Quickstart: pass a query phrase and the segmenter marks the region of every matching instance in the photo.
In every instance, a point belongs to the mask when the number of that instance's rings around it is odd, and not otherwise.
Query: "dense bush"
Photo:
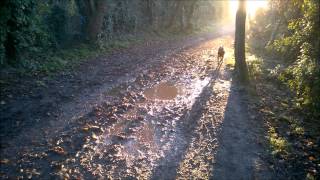
[[[320,51],[319,44],[320,40],[319,1],[317,0],[306,0],[302,1],[298,0],[291,1],[285,4],[280,1],[274,0],[270,3],[277,8],[277,12],[273,9],[260,13],[263,14],[275,15],[278,17],[278,21],[270,19],[266,21],[265,16],[259,16],[255,23],[253,23],[252,34],[248,44],[254,49],[258,41],[260,44],[260,49],[267,49],[268,55],[274,55],[279,61],[279,63],[286,64],[286,68],[279,74],[279,79],[284,82],[296,93],[298,105],[299,105],[307,109],[315,116],[319,116],[320,110]],[[266,27],[264,29],[259,31],[259,27]]]
[[[68,20],[71,16],[66,9],[73,9],[65,5],[64,7],[49,1],[31,0],[5,0],[1,2],[1,6],[0,13],[1,11],[0,21],[1,25],[0,38],[0,62],[1,66],[6,65],[24,65],[28,63],[27,60],[33,55],[38,55],[38,54],[57,47],[64,44],[69,37],[67,33]],[[69,5],[72,1],[68,1]]]
[[[34,19],[35,2],[30,0],[31,1],[15,0],[7,0],[1,1],[0,18],[0,24],[1,28],[0,35],[0,59],[1,64],[7,63],[12,65],[17,63],[18,60],[22,53],[35,43],[35,41],[38,31],[33,25],[35,20]]]
[[[9,66],[18,66],[23,68],[37,64],[41,65],[43,59],[43,54],[49,54],[60,49],[65,49],[71,47],[76,44],[83,43],[96,45],[97,41],[101,48],[109,45],[113,40],[129,34],[134,36],[137,32],[153,30],[158,31],[177,28],[179,31],[189,29],[190,30],[199,25],[204,26],[213,19],[206,18],[208,13],[208,7],[221,6],[222,2],[208,1],[183,1],[175,0],[171,1],[163,0],[72,0],[65,1],[47,0],[2,0],[0,3],[0,64],[2,70]],[[212,17],[221,15],[212,13]]]

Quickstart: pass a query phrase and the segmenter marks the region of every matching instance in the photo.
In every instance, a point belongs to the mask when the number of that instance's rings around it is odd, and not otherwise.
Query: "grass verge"
[[[19,74],[19,76],[24,76],[51,75],[55,73],[73,68],[82,63],[89,60],[102,55],[105,55],[115,50],[127,48],[132,45],[141,43],[152,40],[174,40],[183,38],[190,35],[195,35],[207,32],[211,32],[215,30],[216,26],[211,26],[206,28],[193,31],[194,32],[174,32],[167,30],[156,31],[150,30],[144,32],[140,34],[135,35],[131,35],[119,36],[113,39],[103,40],[98,41],[95,45],[82,43],[67,48],[54,50],[49,50],[46,52],[35,55],[30,55],[25,57],[20,64],[15,67],[7,66],[2,67],[0,71],[10,71],[10,74]],[[7,80],[1,78],[1,83]]]

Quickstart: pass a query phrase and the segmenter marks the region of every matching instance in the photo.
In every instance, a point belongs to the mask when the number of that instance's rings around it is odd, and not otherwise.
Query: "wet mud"
[[[54,101],[49,99],[47,103],[53,103],[52,111],[40,110],[38,114],[33,114],[30,118],[38,118],[40,122],[33,127],[34,121],[25,117],[25,124],[16,131],[6,131],[2,133],[0,178],[5,179],[168,179],[198,179],[225,178],[230,177],[228,172],[239,178],[268,177],[272,175],[267,168],[259,168],[252,162],[259,162],[260,167],[267,167],[262,156],[257,156],[257,152],[263,154],[263,149],[253,141],[251,135],[245,136],[244,140],[238,140],[251,127],[244,101],[241,97],[241,89],[232,82],[231,73],[226,66],[216,61],[216,55],[217,49],[222,42],[227,49],[227,53],[232,52],[233,37],[229,35],[220,36],[217,34],[198,37],[191,37],[175,42],[160,42],[147,47],[137,47],[110,55],[102,60],[93,61],[89,67],[82,67],[76,72],[84,77],[75,78],[70,84],[66,83],[62,89],[66,89],[71,92],[76,87],[75,95],[64,94],[71,99],[58,100]],[[2,119],[15,118],[14,109],[8,105],[10,112]],[[33,106],[29,112],[34,112],[37,106]],[[23,110],[19,110],[22,117],[26,114]],[[37,101],[28,96],[28,101]],[[85,79],[88,83],[80,85]],[[48,104],[39,104],[48,108]],[[224,156],[229,156],[226,162]],[[227,54],[226,59],[232,56]]]

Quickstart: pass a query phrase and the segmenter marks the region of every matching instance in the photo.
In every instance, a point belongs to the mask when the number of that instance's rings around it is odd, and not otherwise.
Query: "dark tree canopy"
[[[218,14],[211,14],[213,18],[205,18],[207,12],[203,13],[209,3],[210,7],[221,6],[222,2],[192,1],[185,1],[175,0],[171,1],[163,0],[125,0],[121,1],[115,0],[78,0],[62,1],[40,0],[2,0],[0,9],[1,11],[0,22],[1,26],[0,37],[0,65],[10,64],[13,65],[28,64],[22,56],[27,55],[33,55],[50,50],[68,47],[73,43],[85,41],[90,42],[94,44],[98,43],[109,43],[112,39],[144,31],[160,31],[169,29],[186,32],[206,25],[212,23],[212,19],[220,19],[213,16],[221,16]]]

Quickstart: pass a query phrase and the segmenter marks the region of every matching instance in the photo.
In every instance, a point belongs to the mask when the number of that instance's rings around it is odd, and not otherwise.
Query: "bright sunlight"
[[[268,7],[268,1],[266,0],[249,0],[251,1],[247,1],[247,12],[250,16],[254,16],[256,11],[261,8],[265,9],[266,8]],[[237,11],[238,7],[238,0],[230,0],[230,11],[232,15],[235,15]]]

